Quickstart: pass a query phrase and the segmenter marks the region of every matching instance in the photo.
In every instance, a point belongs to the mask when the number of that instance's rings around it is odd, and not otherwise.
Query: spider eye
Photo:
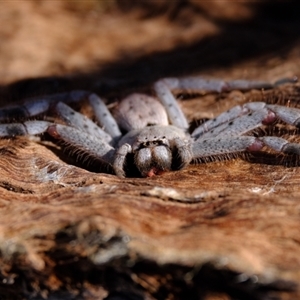
[[[141,142],[140,149],[149,147],[158,146],[164,145],[166,146],[163,140],[154,140],[150,141],[146,141],[142,143]]]

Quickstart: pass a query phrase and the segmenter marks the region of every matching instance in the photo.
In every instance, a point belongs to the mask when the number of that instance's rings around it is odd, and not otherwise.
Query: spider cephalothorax
[[[125,156],[129,153],[133,153],[135,164],[142,176],[150,177],[174,169],[178,169],[189,163],[192,158],[190,147],[190,139],[187,133],[183,129],[170,125],[153,125],[140,129],[131,131],[122,138],[119,144],[120,144],[119,151],[117,151],[117,156],[124,149]],[[115,163],[114,167],[118,175],[123,175],[120,173],[124,168],[124,162],[119,164]]]

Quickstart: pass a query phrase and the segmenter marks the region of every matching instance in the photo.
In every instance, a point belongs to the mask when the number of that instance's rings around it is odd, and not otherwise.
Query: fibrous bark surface
[[[5,299],[173,299],[295,299],[299,296],[298,285],[300,281],[299,236],[300,216],[299,159],[270,153],[242,157],[226,161],[213,161],[148,179],[138,178],[119,179],[113,174],[97,173],[90,165],[84,166],[82,158],[68,159],[62,145],[21,137],[0,140],[0,214],[1,282],[0,295]],[[15,5],[5,1],[0,17],[0,24],[12,24],[12,28],[1,26],[0,34],[5,41],[1,46],[1,101],[3,105],[29,97],[75,89],[87,89],[108,97],[108,103],[113,103],[132,91],[151,92],[151,83],[161,77],[201,74],[228,79],[237,78],[275,80],[285,77],[299,75],[300,41],[296,39],[300,24],[294,12],[299,5],[270,4],[266,1],[253,4],[218,5],[214,3],[209,7],[196,1],[174,1],[174,5],[141,1],[146,6],[132,7],[124,3],[117,8],[98,6],[100,2],[90,2],[89,6],[71,3],[44,1],[25,1]],[[235,105],[250,101],[263,101],[297,106],[300,98],[299,84],[290,84],[269,90],[202,95],[179,95],[180,104],[191,122],[211,117]],[[299,141],[297,130],[280,125],[274,132]]]

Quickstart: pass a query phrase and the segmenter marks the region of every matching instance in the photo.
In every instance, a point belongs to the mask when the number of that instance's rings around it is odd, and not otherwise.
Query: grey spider
[[[156,82],[153,87],[158,99],[140,94],[133,94],[122,100],[118,105],[113,116],[104,103],[96,94],[83,91],[74,91],[70,93],[52,95],[37,99],[25,101],[23,105],[0,109],[0,122],[10,118],[31,118],[46,112],[53,107],[65,124],[58,124],[45,120],[28,120],[23,122],[0,124],[0,137],[7,137],[26,135],[37,135],[47,132],[53,137],[61,140],[97,159],[105,166],[112,168],[117,176],[125,177],[129,169],[136,168],[142,177],[149,177],[160,174],[166,171],[182,169],[192,161],[196,162],[204,158],[248,151],[259,151],[265,146],[279,152],[300,154],[300,144],[291,143],[281,137],[271,136],[256,137],[244,134],[263,125],[270,125],[277,119],[300,128],[300,109],[277,105],[273,105],[262,102],[252,102],[237,106],[202,124],[189,135],[188,131],[189,125],[184,115],[171,91],[175,89],[186,90],[202,90],[218,92],[236,89],[242,90],[256,88],[269,88],[275,86],[266,82],[237,80],[226,82],[216,79],[204,79],[200,77],[188,78],[166,78]],[[69,107],[67,103],[77,102],[87,98],[94,111],[97,125],[90,119]],[[278,81],[275,85],[287,82],[295,82],[294,78]]]

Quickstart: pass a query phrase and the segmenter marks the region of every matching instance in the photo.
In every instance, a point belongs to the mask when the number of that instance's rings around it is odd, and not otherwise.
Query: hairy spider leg
[[[210,78],[206,78],[199,76],[193,76],[195,77],[171,78],[165,78],[161,80],[173,91],[177,90],[181,91],[200,92],[219,92],[235,90],[266,89],[270,88],[287,83],[293,83],[297,82],[298,78],[297,77],[287,78],[283,78],[273,83],[268,82],[264,81],[250,80],[237,80],[225,81],[220,79]]]
[[[171,124],[182,129],[187,130],[189,126],[187,120],[179,106],[179,105],[167,84],[163,81],[165,80],[160,80],[154,84],[154,89],[159,99],[165,108],[169,117]]]
[[[290,142],[280,137],[266,136],[257,138],[252,136],[243,136],[241,135],[263,125],[272,124],[277,118],[293,126],[300,127],[300,109],[293,108],[277,105],[270,105],[260,102],[249,103],[253,112],[231,119],[228,123],[223,123],[207,132],[201,136],[193,143],[192,148],[193,157],[194,159],[224,154],[230,154],[245,151],[259,151],[265,145],[278,152],[300,154],[300,144]]]
[[[96,138],[105,140],[107,143],[111,144],[112,142],[112,137],[102,129],[90,119],[82,114],[77,112],[63,102],[59,102],[55,107],[56,111],[61,119],[68,125],[86,133]]]
[[[263,81],[241,80],[226,81],[218,79],[208,79],[201,77],[186,77],[182,78],[165,78],[158,81],[154,84],[154,89],[158,97],[165,108],[172,124],[180,128],[187,129],[188,127],[188,123],[174,96],[171,91],[177,90],[195,92],[218,92],[234,90],[234,89],[243,90],[269,88],[287,83],[294,83],[298,80],[297,77],[280,79],[273,84],[268,82]],[[236,107],[231,113],[240,113]]]
[[[113,166],[114,171],[117,176],[122,178],[126,176],[124,169],[126,158],[129,153],[132,153],[132,147],[127,143],[125,143],[116,150],[114,159]]]
[[[247,103],[241,106],[236,106],[214,118],[202,124],[193,131],[192,136],[195,139],[207,137],[213,137],[221,133],[236,131],[241,134],[255,128],[260,126],[263,124],[271,124],[278,118],[288,124],[296,126],[300,121],[299,117],[300,115],[300,109],[287,107],[279,105],[272,105],[261,102],[250,102],[252,103]],[[253,128],[251,124],[255,124]],[[241,131],[237,129],[241,127]],[[258,121],[254,121],[257,119],[258,117]]]
[[[111,136],[114,142],[118,141],[122,135],[122,134],[117,123],[101,98],[95,94],[91,94],[88,99],[94,111],[95,116],[97,121],[103,129],[105,131]]]
[[[3,137],[10,137],[28,135],[36,135],[41,134],[47,131],[48,128],[52,123],[45,121],[25,121],[27,122],[19,123],[0,124],[0,136]]]
[[[14,105],[9,107],[1,108],[0,111],[0,122],[5,122],[5,121],[21,119],[27,118],[39,115],[48,111],[51,106],[58,102],[63,102],[67,103],[78,102],[84,100],[90,93],[85,91],[77,90],[72,92],[60,93],[52,95],[47,95],[39,97],[31,98],[27,100],[21,105]]]
[[[112,165],[114,157],[115,149],[110,145],[103,139],[97,138],[87,133],[72,127],[64,125],[59,124],[53,125],[53,124],[48,127],[47,132],[52,136],[57,139],[62,140],[73,147],[77,148],[77,151],[81,151],[86,154],[99,160],[103,163],[108,165]]]
[[[10,137],[28,135],[36,135],[41,134],[47,132],[52,136],[57,139],[63,140],[65,142],[73,146],[87,154],[101,161],[106,164],[111,165],[113,161],[114,153],[115,152],[114,148],[107,143],[104,139],[100,139],[90,135],[90,134],[69,126],[57,124],[56,125],[50,122],[37,120],[39,121],[27,121],[22,123],[18,123],[0,124],[0,137]]]

